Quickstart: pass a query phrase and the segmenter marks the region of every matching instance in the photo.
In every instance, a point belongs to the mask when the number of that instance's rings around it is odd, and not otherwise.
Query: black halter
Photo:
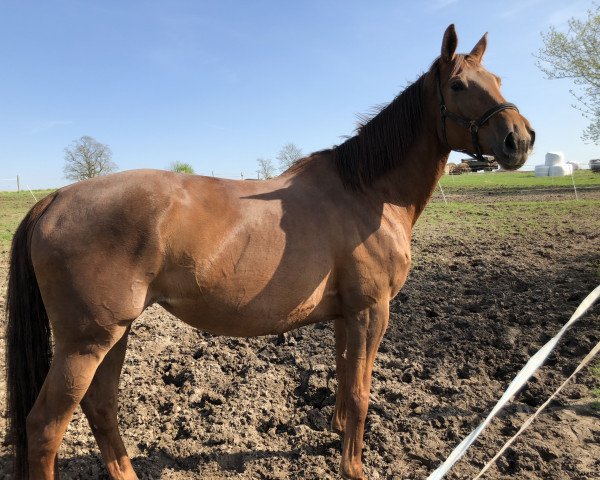
[[[448,110],[445,104],[441,88],[441,77],[439,67],[437,68],[437,92],[440,105],[442,132],[444,142],[449,149],[464,153],[475,159],[485,162],[487,161],[481,152],[478,136],[478,131],[490,118],[504,110],[511,109],[519,111],[517,107],[512,103],[501,103],[488,110],[477,120],[468,120]],[[472,142],[475,152],[474,154],[464,150],[453,149],[448,142],[446,134],[446,118],[449,118],[465,128],[471,132]]]

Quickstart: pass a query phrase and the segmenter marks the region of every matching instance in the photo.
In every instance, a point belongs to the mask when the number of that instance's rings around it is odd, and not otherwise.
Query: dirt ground
[[[365,438],[364,461],[368,479],[425,478],[466,434],[478,425],[528,358],[561,328],[579,303],[598,283],[600,233],[596,222],[575,218],[542,228],[534,234],[497,235],[489,228],[467,237],[447,231],[444,226],[425,222],[415,230],[413,248],[414,267],[405,287],[392,303],[392,319],[376,360]],[[332,325],[310,326],[289,334],[284,344],[278,346],[276,336],[251,339],[219,338],[190,329],[158,307],[152,307],[134,324],[121,382],[120,424],[122,432],[140,479],[336,479],[340,456],[340,438],[328,428],[334,405],[335,384]],[[595,409],[591,390],[598,386],[599,380],[587,369],[577,377],[490,471],[488,479],[600,479],[600,410]],[[600,339],[599,307],[569,332],[544,367],[491,426],[447,478],[471,479],[499,447],[568,374]],[[76,479],[108,478],[84,416],[78,410],[70,426],[61,449],[61,478]],[[0,472],[9,472],[9,450],[0,445]],[[0,288],[5,280],[7,258],[3,259]],[[0,410],[4,412],[4,398],[0,399]]]

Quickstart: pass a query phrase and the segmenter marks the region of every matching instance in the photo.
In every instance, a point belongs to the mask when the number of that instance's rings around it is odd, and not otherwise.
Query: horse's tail
[[[7,323],[5,339],[6,345],[8,441],[13,444],[14,465],[13,478],[17,479],[28,478],[26,419],[37,397],[49,369],[52,353],[49,321],[32,264],[30,242],[32,233],[38,220],[54,199],[57,194],[51,194],[35,204],[20,224],[13,238],[10,259],[6,311]]]

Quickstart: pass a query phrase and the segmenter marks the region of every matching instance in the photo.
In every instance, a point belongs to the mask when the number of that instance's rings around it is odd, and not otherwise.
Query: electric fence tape
[[[444,463],[429,476],[426,480],[441,480],[444,476],[466,452],[483,430],[499,412],[524,385],[546,360],[565,332],[587,312],[600,297],[600,284],[583,300],[569,320],[556,335],[549,341],[534,355],[530,359],[513,380],[485,420],[476,428],[453,450]],[[582,362],[588,363],[598,350],[598,344]],[[490,466],[486,465],[480,475]],[[522,431],[521,429],[510,442]]]

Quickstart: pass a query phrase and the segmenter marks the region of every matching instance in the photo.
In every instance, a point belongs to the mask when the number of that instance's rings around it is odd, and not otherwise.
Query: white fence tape
[[[516,434],[507,441],[498,452],[483,468],[480,472],[473,480],[478,480],[495,462],[518,437],[549,404],[574,376],[584,368],[600,351],[600,342],[599,342],[582,361],[573,372],[547,400],[546,402],[539,407],[537,411],[526,420]]]
[[[38,201],[36,197],[29,186],[28,184],[27,187],[30,193],[34,199],[37,204],[37,200]]]
[[[556,335],[541,348],[526,364],[511,383],[485,420],[462,441],[451,453],[444,463],[439,467],[429,476],[427,480],[440,480],[466,452],[483,430],[516,393],[520,390],[529,379],[539,368],[544,362],[555,347],[565,332],[586,313],[589,308],[600,298],[600,284],[584,299],[569,320]],[[596,347],[586,358],[590,357],[588,363],[596,352]]]

